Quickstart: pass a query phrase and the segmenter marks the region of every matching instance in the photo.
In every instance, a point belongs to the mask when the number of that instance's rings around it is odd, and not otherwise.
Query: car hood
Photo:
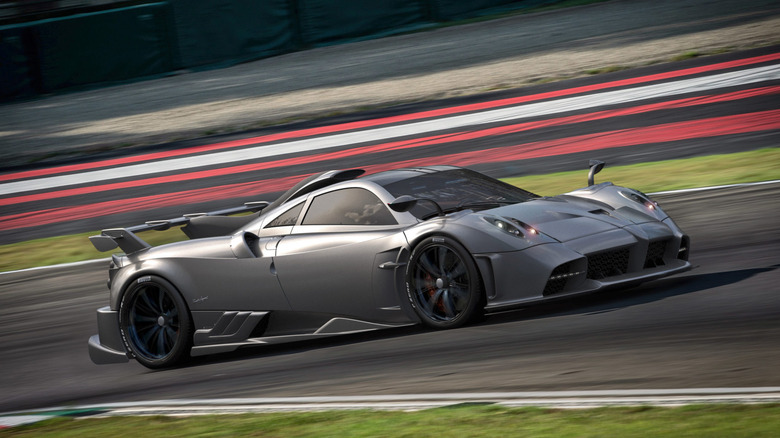
[[[622,214],[605,204],[583,200],[578,200],[574,203],[560,198],[543,198],[493,209],[488,212],[510,219],[518,220],[550,237],[563,242],[628,226],[637,223],[626,215]],[[636,211],[647,220],[657,221],[657,220]]]

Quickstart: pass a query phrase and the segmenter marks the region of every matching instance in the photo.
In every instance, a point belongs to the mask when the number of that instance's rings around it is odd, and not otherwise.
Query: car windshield
[[[465,208],[476,209],[493,208],[500,205],[524,202],[539,197],[535,194],[468,169],[454,169],[432,173],[424,174],[385,185],[384,188],[392,195],[396,197],[407,195],[420,199],[430,199],[439,204],[444,211],[454,211]],[[437,213],[435,207],[428,202],[420,202],[411,211],[417,218],[425,218]]]

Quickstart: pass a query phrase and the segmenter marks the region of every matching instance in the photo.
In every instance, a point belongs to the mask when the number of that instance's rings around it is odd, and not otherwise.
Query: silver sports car
[[[100,252],[120,248],[125,254],[113,255],[109,271],[110,305],[97,310],[99,334],[89,338],[90,357],[97,364],[134,360],[150,368],[170,367],[194,356],[230,351],[243,347],[277,343],[420,323],[438,329],[456,328],[488,313],[546,300],[618,286],[622,287],[689,270],[689,239],[660,207],[643,193],[609,183],[593,184],[593,177],[605,163],[592,160],[588,187],[553,197],[542,197],[467,169],[448,166],[401,169],[362,176],[363,170],[329,171],[309,177],[271,203],[257,202],[233,209],[150,222],[135,227],[105,230],[89,239]],[[135,232],[181,226],[190,240],[151,248]]]

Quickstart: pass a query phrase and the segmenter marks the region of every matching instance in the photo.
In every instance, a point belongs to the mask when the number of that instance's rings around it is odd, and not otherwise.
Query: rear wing
[[[190,238],[200,238],[227,234],[254,220],[269,203],[264,201],[247,202],[242,206],[204,213],[186,214],[182,216],[165,220],[152,220],[139,225],[123,228],[114,228],[102,230],[100,235],[90,236],[89,240],[97,250],[103,252],[112,250],[118,247],[127,254],[133,253],[151,247],[148,243],[139,238],[135,233],[150,230],[162,231],[177,226],[183,226],[182,231]],[[257,214],[238,217],[229,216],[247,212],[252,212]]]

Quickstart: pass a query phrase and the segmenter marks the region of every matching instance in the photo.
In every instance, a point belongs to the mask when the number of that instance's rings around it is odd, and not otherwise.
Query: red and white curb
[[[671,407],[695,404],[743,404],[780,403],[780,387],[756,387],[752,388],[718,388],[572,391],[463,393],[357,396],[307,397],[234,398],[214,399],[182,399],[117,403],[50,408],[35,412],[21,412],[0,414],[0,427],[11,427],[58,416],[102,417],[159,415],[176,416],[342,410],[394,410],[413,411],[466,404],[486,404],[510,407],[541,407],[575,409],[616,406],[660,406]]]

